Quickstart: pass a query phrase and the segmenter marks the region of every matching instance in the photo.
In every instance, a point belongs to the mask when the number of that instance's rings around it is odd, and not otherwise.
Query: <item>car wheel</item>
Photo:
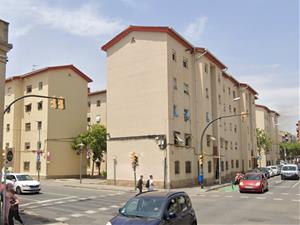
[[[19,187],[16,188],[16,193],[19,195],[23,194],[22,193],[21,188]]]
[[[197,225],[197,221],[195,221],[190,225]]]

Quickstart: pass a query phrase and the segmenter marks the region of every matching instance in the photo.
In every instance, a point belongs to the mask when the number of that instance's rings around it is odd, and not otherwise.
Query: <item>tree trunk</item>
[[[92,160],[92,176],[94,176],[94,168],[95,162],[96,161]]]
[[[101,166],[101,160],[98,165],[98,175],[101,175],[101,170],[100,172]]]

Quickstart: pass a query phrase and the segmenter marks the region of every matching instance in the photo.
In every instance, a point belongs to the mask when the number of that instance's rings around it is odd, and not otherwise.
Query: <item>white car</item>
[[[299,173],[297,165],[293,164],[287,164],[283,166],[281,170],[281,180],[290,179],[295,179],[299,180]]]
[[[277,165],[273,166],[271,166],[271,168],[275,176],[279,175],[280,173],[279,169]]]
[[[268,171],[270,175],[270,177],[276,176],[275,175],[275,174],[271,166],[267,166],[266,168]]]
[[[7,174],[6,177],[7,183],[12,183],[17,194],[28,193],[39,193],[41,189],[40,184],[41,183],[37,181],[27,174],[15,173],[9,173],[11,174]]]

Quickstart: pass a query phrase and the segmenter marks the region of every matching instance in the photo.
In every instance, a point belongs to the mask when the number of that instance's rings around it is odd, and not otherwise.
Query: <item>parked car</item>
[[[272,177],[276,175],[274,170],[273,170],[272,166],[267,166],[266,168],[269,172],[270,173],[270,177]]]
[[[125,204],[125,206],[119,209],[119,214],[108,222],[106,225],[162,225],[162,224],[166,225],[170,224],[175,225],[196,225],[197,221],[196,216],[189,197],[185,192],[155,192],[149,192],[143,193],[132,198]]]
[[[39,193],[41,189],[40,182],[37,181],[27,174],[17,173],[11,173],[6,175],[7,183],[12,183],[17,194],[28,193]]]
[[[268,169],[264,167],[259,167],[257,168],[251,172],[255,172],[258,173],[259,172],[264,174],[266,178],[270,178],[271,177]]]
[[[279,175],[280,173],[280,169],[278,165],[275,165],[271,166],[271,168],[275,176]]]
[[[297,165],[293,164],[287,164],[283,166],[281,172],[281,180],[290,179],[298,179],[299,181],[299,173]]]
[[[268,190],[268,183],[267,179],[264,174],[260,173],[246,173],[243,179],[243,180],[240,181],[239,188],[240,193],[249,192],[257,192],[262,193]]]

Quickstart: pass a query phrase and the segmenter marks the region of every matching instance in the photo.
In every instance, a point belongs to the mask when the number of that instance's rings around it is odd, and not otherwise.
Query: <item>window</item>
[[[173,78],[173,89],[176,90],[177,88],[177,79],[175,78]]]
[[[226,106],[224,102],[223,107],[223,111],[226,112]]]
[[[25,123],[25,131],[30,131],[31,129],[31,123]]]
[[[187,173],[191,173],[191,161],[186,161],[185,164],[185,172]]]
[[[228,94],[231,95],[231,89],[232,88],[228,87]]]
[[[100,124],[99,123],[101,122],[101,118],[100,115],[97,115],[96,118],[96,123]]]
[[[175,174],[179,174],[180,172],[180,162],[179,161],[175,161]]]
[[[231,168],[234,168],[234,160],[231,160]]]
[[[225,144],[225,150],[229,149],[228,148],[228,141],[226,139]]]
[[[7,95],[10,96],[12,92],[12,88],[10,87],[8,87],[7,91]]]
[[[205,90],[206,98],[209,99],[209,91],[207,87]]]
[[[29,171],[30,169],[30,163],[31,162],[27,161],[23,163],[23,170],[25,171]]]
[[[189,134],[185,134],[185,146],[191,146],[191,135]]]
[[[211,173],[212,171],[212,162],[210,161],[208,161],[208,173]]]
[[[37,108],[40,112],[43,108],[43,102],[41,101],[37,103]]]
[[[206,112],[206,122],[209,123],[210,121],[210,119],[209,112]]]
[[[42,121],[37,121],[37,129],[40,130],[42,129]]]
[[[24,145],[25,150],[29,150],[30,148],[30,142],[25,142]]]
[[[179,115],[178,111],[177,110],[177,105],[173,105],[173,117],[178,117]]]
[[[233,91],[233,96],[234,100],[236,97],[236,93],[237,92]]]
[[[39,82],[38,85],[38,90],[42,90],[43,88],[43,82]]]
[[[239,168],[239,160],[236,160],[236,168]]]
[[[251,169],[251,160],[249,160],[249,166]]]
[[[237,125],[234,125],[234,132],[237,133]]]
[[[230,141],[230,149],[233,150],[233,143],[234,142]]]
[[[91,106],[91,102],[89,100],[88,102],[88,108],[92,107]]]
[[[206,135],[207,143],[207,147],[210,147],[211,145],[211,135]]]
[[[185,109],[184,110],[184,121],[186,121],[190,120],[190,114],[189,110]]]
[[[223,93],[225,93],[225,86],[223,84]]]
[[[232,133],[232,123],[230,123],[230,130]]]
[[[220,106],[222,104],[221,95],[218,95],[218,100]]]
[[[184,84],[184,93],[189,95],[189,85],[185,83]]]
[[[9,132],[10,130],[10,124],[6,124],[6,131]]]
[[[31,93],[32,91],[32,85],[28,85],[27,87],[26,85],[26,93]]]
[[[224,138],[220,138],[220,147],[223,148],[224,146]]]
[[[184,68],[188,68],[188,59],[187,58],[183,58],[183,66]]]
[[[221,171],[224,171],[224,161],[221,161]]]
[[[236,142],[235,142],[235,149],[236,151],[238,147],[238,143]]]
[[[229,165],[227,160],[225,166],[226,164],[226,170],[230,169],[229,168]]]
[[[219,73],[218,73],[218,81],[220,84],[221,79],[220,76],[221,78],[221,74]]]
[[[205,63],[204,68],[205,73],[208,73],[208,67],[207,63]]]
[[[97,107],[100,107],[101,103],[100,99],[99,101],[98,99],[96,103]]]
[[[176,51],[174,50],[172,50],[172,60],[175,61],[176,61]]]
[[[30,104],[25,105],[25,112],[31,112],[32,106],[31,102]]]
[[[233,112],[234,110],[234,114],[236,114],[236,108],[234,106]]]
[[[231,114],[232,110],[231,105],[229,105],[229,111]]]
[[[176,145],[180,145],[178,144],[183,143],[183,141],[180,137],[180,132],[174,131],[173,135],[174,137],[174,144]]]
[[[91,122],[91,118],[89,117],[87,117],[87,122],[90,123]]]
[[[227,125],[225,121],[224,123],[224,130],[226,133],[227,129]]]

